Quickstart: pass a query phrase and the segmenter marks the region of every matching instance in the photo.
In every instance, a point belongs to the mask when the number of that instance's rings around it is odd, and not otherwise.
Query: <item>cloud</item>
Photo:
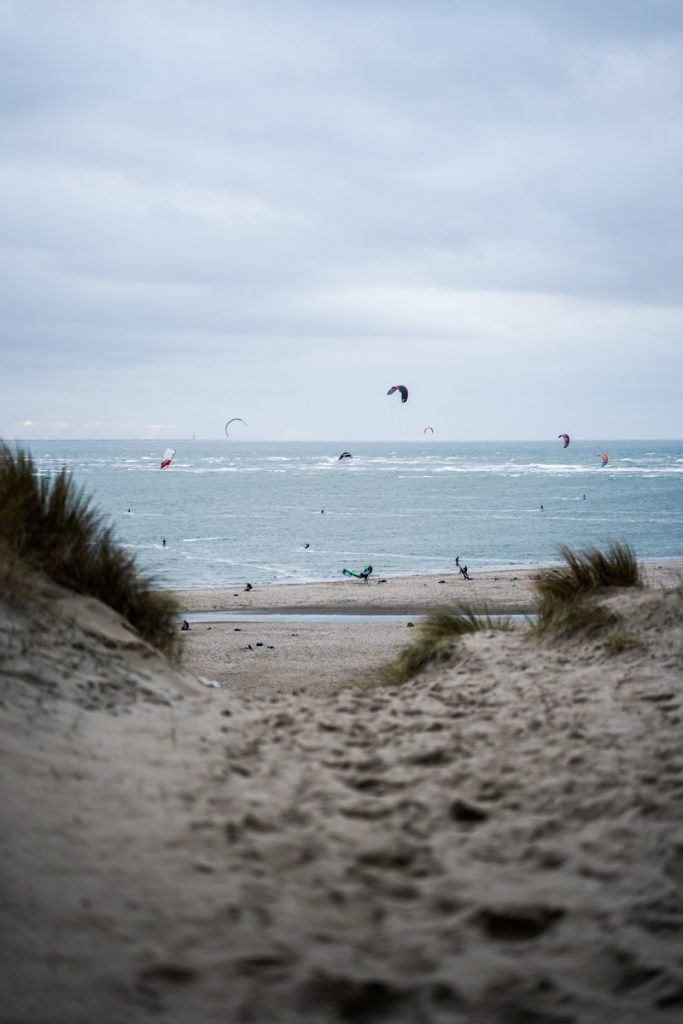
[[[4,155],[0,168],[0,298],[4,314],[0,346],[6,381],[0,432],[16,428],[38,400],[51,422],[96,423],[88,404],[99,379],[118,408],[116,429],[148,430],[149,417],[168,427],[167,398],[192,408],[191,419],[208,424],[202,399],[185,393],[188,352],[196,353],[191,375],[219,373],[239,387],[245,403],[259,403],[251,382],[259,380],[276,406],[263,414],[271,429],[286,433],[288,386],[314,396],[325,388],[328,369],[372,375],[382,367],[470,368],[474,379],[534,375],[551,358],[584,370],[622,363],[635,375],[655,366],[654,394],[638,412],[645,431],[664,413],[655,393],[680,366],[682,219],[683,14],[678,3],[495,2],[299,3],[140,2],[54,4],[29,0],[4,6],[0,45],[0,118]],[[336,429],[329,409],[320,408],[321,429]],[[137,387],[156,372],[165,386]],[[365,429],[386,429],[380,412]]]

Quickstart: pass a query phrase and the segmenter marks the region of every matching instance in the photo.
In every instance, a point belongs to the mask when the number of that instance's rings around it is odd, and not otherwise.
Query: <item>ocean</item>
[[[453,572],[456,554],[471,572],[558,563],[560,544],[577,549],[618,541],[630,544],[641,560],[683,558],[683,441],[573,441],[565,450],[560,440],[536,442],[440,442],[429,437],[423,442],[386,443],[179,441],[33,441],[20,444],[31,452],[41,475],[66,467],[140,566],[161,588],[187,588],[334,580],[344,566],[357,571],[370,562],[376,576]],[[167,443],[177,450],[171,466],[163,471],[159,467]],[[350,450],[352,458],[338,459],[342,450]],[[603,469],[600,453],[610,456]]]

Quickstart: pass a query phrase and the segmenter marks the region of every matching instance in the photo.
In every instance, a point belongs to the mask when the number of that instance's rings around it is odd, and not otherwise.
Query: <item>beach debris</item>
[[[560,437],[563,441],[563,448],[567,448],[570,443],[570,436],[565,433],[558,435],[558,440]]]
[[[198,681],[203,685],[210,688],[219,688],[222,686],[218,681],[210,679],[204,676],[198,676]]]
[[[246,428],[247,426],[246,422],[242,419],[238,417],[235,417],[228,420],[225,425],[225,435],[229,438],[228,428],[232,423],[237,422],[242,422]]]
[[[407,628],[414,628],[414,623],[411,621],[410,620],[407,624]]]
[[[247,644],[243,649],[252,651],[253,649],[252,645],[251,644]]]
[[[242,631],[241,627],[235,627],[234,630],[236,632],[240,632]]]
[[[267,647],[267,649],[272,650],[274,649],[274,645],[266,645]]]
[[[444,584],[445,582],[446,581],[442,579],[437,582],[440,584]]]
[[[396,386],[391,386],[387,392],[387,395],[390,395],[396,392],[399,392],[401,396],[401,403],[404,404],[408,401],[408,390],[406,386],[402,385],[394,385]]]
[[[263,642],[257,642],[256,645],[258,647],[262,647],[264,646]]]
[[[346,458],[353,458],[352,454],[348,451],[344,451],[339,455],[338,460],[342,460]]]
[[[181,627],[181,631],[188,631],[190,630],[190,626],[187,620],[183,619]]]
[[[172,448],[166,448],[161,460],[160,465],[160,469],[165,469],[170,466],[177,449]]]

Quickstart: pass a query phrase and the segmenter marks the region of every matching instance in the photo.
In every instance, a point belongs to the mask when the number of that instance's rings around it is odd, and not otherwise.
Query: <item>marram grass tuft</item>
[[[103,524],[102,517],[64,469],[55,475],[41,475],[29,454],[0,445],[0,540],[13,553],[60,585],[81,594],[95,597],[124,616],[142,638],[169,656],[176,657],[179,649],[176,621],[177,608],[172,598],[153,589],[152,582],[141,573],[134,560],[114,541],[111,529]]]
[[[539,633],[550,631],[567,635],[598,633],[607,626],[615,624],[618,618],[616,614],[596,604],[593,598],[613,588],[636,587],[642,586],[642,579],[635,555],[629,546],[615,543],[605,552],[593,548],[577,554],[565,546],[559,549],[567,565],[544,571],[534,585],[536,611],[538,616],[536,628]]]
[[[429,666],[445,660],[453,653],[454,646],[461,637],[480,631],[510,629],[510,622],[506,619],[492,619],[486,608],[479,608],[469,605],[458,605],[453,610],[442,609],[432,612],[420,623],[418,635],[414,642],[403,648],[395,659],[374,672],[370,682],[377,684],[399,684],[407,681]]]

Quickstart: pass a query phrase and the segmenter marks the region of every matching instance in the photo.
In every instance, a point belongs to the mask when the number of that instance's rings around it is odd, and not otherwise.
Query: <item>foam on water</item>
[[[477,443],[353,443],[353,460],[338,460],[343,443],[271,443],[172,441],[32,442],[30,447],[42,476],[66,466],[112,525],[117,538],[135,555],[141,567],[162,586],[193,587],[336,579],[342,566],[356,569],[371,561],[378,576],[453,571],[456,553],[472,572],[488,568],[519,567],[556,561],[561,543],[576,548],[618,541],[630,542],[641,559],[683,557],[683,443],[574,441],[566,453],[555,442]],[[160,453],[168,442],[178,450],[171,468],[159,471]],[[596,454],[600,449],[609,452],[610,463],[603,469]]]

